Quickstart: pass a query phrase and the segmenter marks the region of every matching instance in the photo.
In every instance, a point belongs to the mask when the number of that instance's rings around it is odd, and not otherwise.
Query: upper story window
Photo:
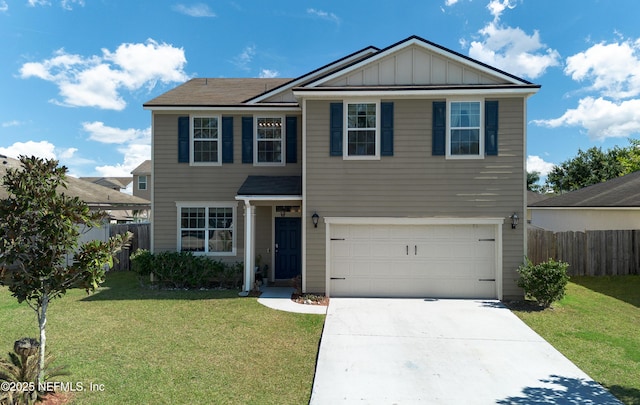
[[[345,142],[344,157],[358,159],[377,159],[380,155],[380,139],[379,124],[378,103],[346,103],[346,119]]]
[[[138,189],[141,190],[146,190],[147,188],[147,176],[145,175],[142,175],[138,176]]]
[[[462,157],[466,158],[475,157],[482,157],[484,152],[484,146],[482,129],[483,123],[483,114],[482,107],[483,103],[479,101],[449,101],[449,109],[447,139],[448,150],[448,157]]]
[[[256,117],[255,156],[255,162],[259,165],[285,165],[284,154],[284,126],[282,117]]]
[[[221,165],[221,155],[222,149],[220,143],[220,118],[214,116],[210,117],[194,116],[192,119],[192,125],[191,140],[193,147],[191,148],[192,152],[192,163],[197,164],[206,164]]]

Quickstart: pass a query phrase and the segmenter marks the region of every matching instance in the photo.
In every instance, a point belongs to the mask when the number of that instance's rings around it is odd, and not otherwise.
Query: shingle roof
[[[59,190],[66,194],[74,197],[78,197],[92,208],[97,209],[148,209],[150,206],[150,201],[114,190],[110,188],[106,187],[73,177],[67,175],[67,188]],[[0,159],[0,179],[5,176],[7,169],[12,168],[22,168],[21,164],[19,160],[14,159],[2,156]],[[5,188],[0,186],[0,199],[4,199],[8,197],[8,193]]]
[[[151,160],[146,160],[130,172],[134,175],[150,175],[151,173]]]
[[[636,207],[640,207],[640,170],[630,174],[564,194],[544,200],[530,205],[530,207]]]
[[[301,176],[248,176],[247,178],[240,188],[237,193],[240,196],[261,196],[265,195],[276,196],[302,196],[302,181]]]
[[[125,189],[132,181],[132,177],[80,177],[80,179],[86,181],[97,184],[102,186],[111,188],[118,187],[121,189]]]
[[[166,107],[189,106],[242,106],[244,101],[257,96],[292,80],[287,78],[198,78],[191,80],[145,103],[143,107]]]

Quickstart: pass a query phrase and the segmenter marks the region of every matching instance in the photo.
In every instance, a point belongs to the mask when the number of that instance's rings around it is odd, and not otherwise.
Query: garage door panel
[[[344,240],[331,240],[331,270],[330,291],[333,296],[410,297],[492,298],[496,298],[496,227],[491,225],[332,225],[330,238],[335,239],[344,237]]]

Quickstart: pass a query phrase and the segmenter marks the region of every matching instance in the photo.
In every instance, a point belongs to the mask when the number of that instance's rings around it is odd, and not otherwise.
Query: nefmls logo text
[[[104,391],[105,389],[104,384],[89,383],[87,388],[83,382],[68,382],[50,381],[38,384],[38,390],[46,392],[58,391],[67,392],[81,392],[87,389],[91,391]]]

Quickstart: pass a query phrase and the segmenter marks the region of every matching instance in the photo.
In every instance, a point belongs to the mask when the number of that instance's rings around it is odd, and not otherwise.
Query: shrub
[[[537,301],[542,306],[546,308],[550,307],[553,302],[561,299],[564,297],[569,277],[567,274],[568,263],[551,259],[545,262],[534,265],[531,261],[527,259],[527,263],[520,266],[517,270],[521,277],[518,281],[518,286],[524,289],[526,294]]]
[[[131,257],[132,264],[131,268],[138,274],[141,280],[148,279],[149,275],[153,274],[156,284],[162,288],[180,288],[189,289],[221,287],[226,288],[237,288],[242,278],[243,263],[239,262],[230,264],[203,256],[196,256],[189,252],[162,252],[153,254],[145,250],[138,250]]]
[[[31,338],[22,338],[14,343],[14,353],[8,352],[9,360],[0,359],[0,382],[7,382],[11,384],[11,390],[0,390],[0,404],[20,405],[25,404],[33,404],[37,400],[42,400],[43,396],[47,392],[41,392],[38,383],[38,368],[39,340]],[[51,364],[54,360],[52,355],[48,354],[45,356],[44,371],[44,382],[50,378],[71,374],[66,370],[66,366],[54,367]]]

